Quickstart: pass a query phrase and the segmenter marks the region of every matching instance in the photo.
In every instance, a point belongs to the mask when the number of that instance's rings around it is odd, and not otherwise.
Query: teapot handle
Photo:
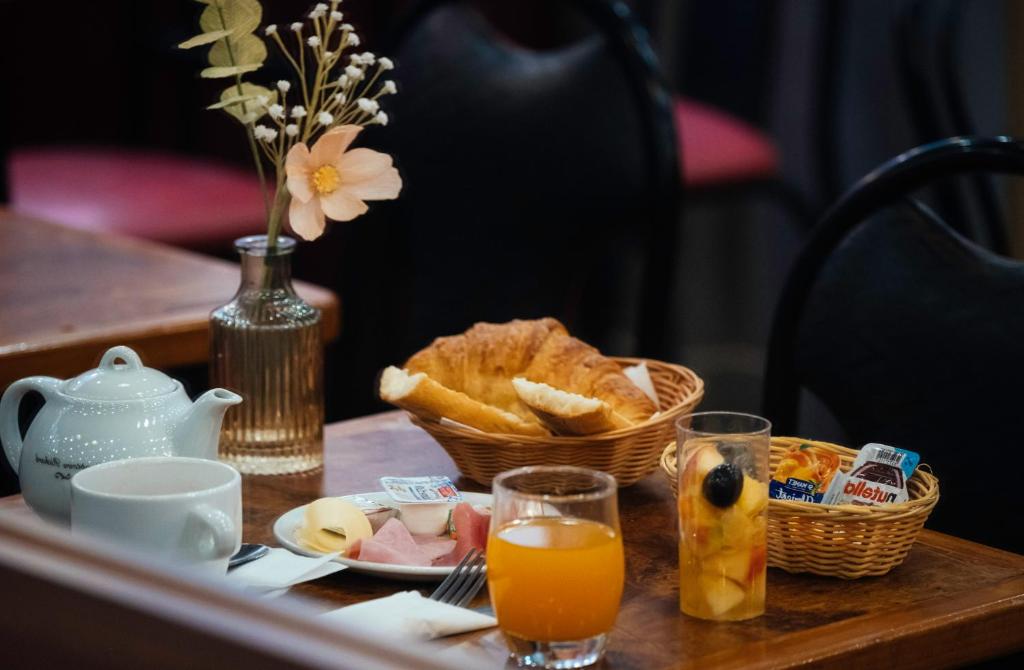
[[[16,381],[9,386],[0,399],[0,437],[7,459],[15,473],[19,472],[20,460],[23,444],[18,422],[20,402],[25,394],[31,391],[40,392],[48,401],[62,381],[53,377],[35,376]]]

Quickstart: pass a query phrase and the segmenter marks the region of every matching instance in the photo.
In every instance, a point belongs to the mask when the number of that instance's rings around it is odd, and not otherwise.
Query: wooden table
[[[677,558],[674,501],[666,481],[658,472],[619,493],[627,566],[627,586],[604,667],[645,669],[790,667],[810,662],[823,667],[931,668],[953,666],[1024,648],[1024,557],[925,530],[905,563],[885,577],[846,581],[769,570],[767,615],[740,623],[710,623],[690,618],[677,611]],[[325,469],[312,475],[244,479],[245,541],[275,544],[270,527],[279,514],[317,497],[379,490],[378,476],[437,474],[458,476],[455,466],[438,444],[399,413],[393,412],[327,426]],[[293,592],[318,599],[325,609],[391,593],[409,586],[344,571],[318,581],[293,588]],[[497,631],[468,634],[451,643],[482,647],[502,666],[506,653]],[[484,490],[467,480],[456,480],[465,490]],[[487,603],[484,593],[477,604]]]
[[[231,298],[240,283],[239,267],[235,264],[150,242],[76,230],[0,210],[0,391],[21,377],[39,374],[67,377],[94,367],[105,349],[122,343],[136,349],[148,366],[161,368],[205,362],[208,358],[208,318],[211,311]],[[336,296],[328,290],[296,281],[297,290],[308,302],[323,311],[324,341],[331,341],[339,331],[339,305]]]

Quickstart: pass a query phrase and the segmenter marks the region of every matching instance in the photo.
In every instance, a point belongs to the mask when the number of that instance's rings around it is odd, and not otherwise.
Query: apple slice
[[[718,617],[740,604],[746,596],[745,590],[731,580],[723,576],[704,572],[699,579],[700,587],[709,606],[712,616]]]
[[[738,583],[743,584],[747,583],[749,578],[752,558],[750,551],[742,550],[726,550],[705,559],[703,563],[704,572],[717,575],[722,575]]]
[[[751,547],[755,542],[758,524],[735,506],[723,512],[721,519],[724,546],[744,549]]]
[[[741,493],[735,505],[745,514],[749,516],[754,516],[759,513],[766,505],[768,501],[768,485],[745,474],[743,486]]]
[[[705,476],[715,467],[723,463],[724,459],[718,451],[716,443],[711,442],[703,444],[690,451],[682,469],[681,484],[681,493],[692,491],[695,486],[698,494]]]

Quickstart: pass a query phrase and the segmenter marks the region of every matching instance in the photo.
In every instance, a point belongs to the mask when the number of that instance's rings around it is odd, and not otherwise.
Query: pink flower
[[[287,187],[292,197],[289,212],[290,228],[304,240],[314,240],[324,232],[326,218],[338,221],[349,221],[366,212],[368,208],[364,201],[395,199],[401,190],[402,181],[389,155],[365,148],[348,148],[363,128],[355,125],[345,125],[333,128],[323,134],[310,150],[304,143],[297,143],[289,151],[286,158]]]

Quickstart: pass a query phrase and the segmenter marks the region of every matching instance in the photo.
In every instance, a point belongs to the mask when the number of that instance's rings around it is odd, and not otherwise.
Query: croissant
[[[412,356],[404,365],[409,374],[421,373],[441,387],[465,395],[466,399],[501,410],[546,433],[541,423],[560,432],[581,434],[631,425],[648,419],[656,410],[653,402],[626,376],[615,362],[603,356],[594,348],[571,336],[560,322],[551,317],[537,320],[516,320],[503,324],[478,323],[461,335],[437,338],[431,345]],[[560,405],[534,403],[532,409],[517,393],[511,381],[517,377],[551,386],[553,391],[564,391],[608,405],[600,415],[615,418],[595,422],[572,414],[581,406],[573,402],[571,412],[564,404],[566,424],[551,415]],[[466,412],[470,419],[461,422],[485,430],[494,429],[470,422],[475,412]],[[525,434],[523,426],[517,425],[518,431],[509,431]],[[446,416],[436,406],[432,413]],[[545,419],[542,423],[538,418],[538,410]],[[394,402],[385,396],[382,383],[382,398]]]

